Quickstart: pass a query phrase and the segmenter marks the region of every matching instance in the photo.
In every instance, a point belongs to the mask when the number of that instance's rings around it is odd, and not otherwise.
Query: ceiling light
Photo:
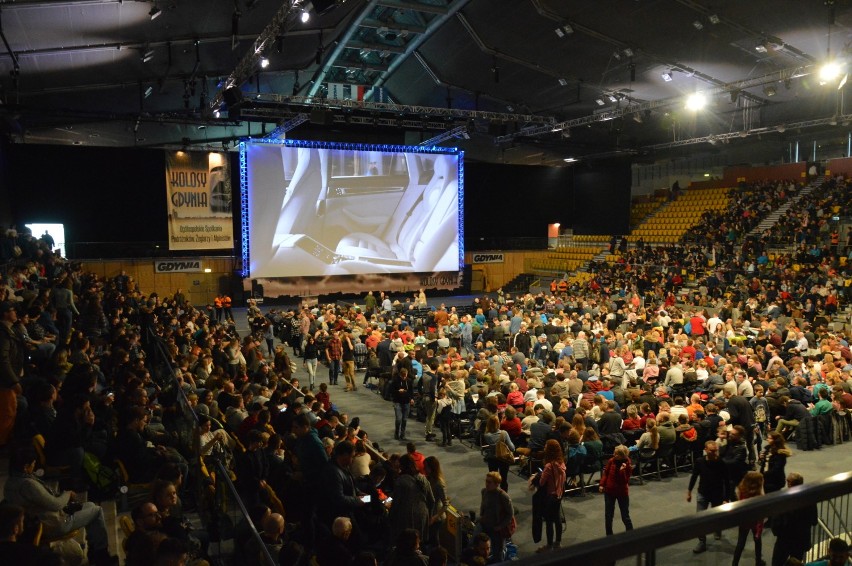
[[[216,118],[220,118],[220,116],[221,114],[219,109],[217,109],[213,111],[213,116]]]
[[[310,14],[307,10],[303,10],[300,14],[300,20],[303,24],[309,22],[310,18]]]
[[[620,60],[621,58],[621,53],[618,51],[614,51],[612,55],[616,60]]]
[[[839,83],[837,88],[840,90],[845,86],[848,80],[848,73],[844,75],[844,76]]]
[[[155,54],[153,50],[147,50],[142,56],[142,63],[146,63],[150,61],[154,58],[154,54]]]
[[[551,129],[551,132],[560,132],[562,129],[562,127],[557,125]]]
[[[835,61],[829,61],[820,68],[819,73],[820,84],[825,84],[829,82],[832,82],[838,78],[842,70],[842,65]]]
[[[690,95],[687,98],[685,107],[686,109],[695,111],[703,109],[707,103],[707,97],[702,93],[698,92]]]
[[[767,53],[767,49],[766,45],[762,42],[755,46],[755,50],[759,53]]]
[[[599,106],[603,106],[605,105],[605,101],[601,98],[597,98],[595,101]]]
[[[558,83],[562,86],[567,86],[568,84],[568,83],[567,79],[563,78],[559,78],[561,79],[558,79]]]
[[[709,22],[715,25],[720,23],[720,19],[718,15],[716,14],[711,14],[708,18]]]
[[[564,38],[565,34],[565,33],[561,27],[559,27],[555,29],[555,31],[556,35],[560,38]]]
[[[776,129],[779,133],[784,133],[786,130],[786,126],[782,124],[777,126]]]
[[[144,94],[144,98],[146,98],[150,97],[153,92],[153,87],[151,86],[149,86],[145,89]]]
[[[563,161],[567,163],[573,163],[577,161],[577,158],[571,157],[567,157],[569,158],[564,158]]]
[[[562,25],[562,29],[566,35],[572,34],[574,31],[573,27],[568,24]]]
[[[700,31],[701,30],[705,27],[704,26],[701,21],[697,20],[696,19],[693,23],[693,25],[695,28],[695,29]]]
[[[260,67],[264,69],[268,67],[270,63],[269,59],[267,57],[264,57],[260,58]]]
[[[670,82],[674,79],[671,72],[667,72],[661,74],[662,79],[666,82]]]
[[[151,10],[149,12],[150,19],[153,20],[160,16],[162,14],[162,10],[160,9],[155,5],[156,6],[152,6]]]
[[[764,87],[763,91],[766,96],[769,97],[775,96],[777,93],[777,88],[773,85],[768,85]]]
[[[615,103],[619,100],[618,99],[615,95],[611,94],[607,96],[609,97],[610,102]]]
[[[625,48],[623,51],[624,55],[628,57],[633,57],[634,55],[634,53],[632,49],[630,48]]]

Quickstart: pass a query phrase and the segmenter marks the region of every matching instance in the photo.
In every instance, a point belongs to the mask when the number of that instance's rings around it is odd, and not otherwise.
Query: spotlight
[[[777,126],[776,129],[779,133],[784,133],[786,130],[786,126],[782,124]]]
[[[598,98],[594,101],[596,102],[598,106],[603,106],[605,105],[605,101],[601,98]]]
[[[769,97],[775,96],[777,93],[777,88],[772,85],[768,85],[764,87],[763,91],[766,96]]]
[[[559,27],[555,29],[556,36],[560,38],[560,39],[565,37],[565,34],[562,28],[560,27]]]
[[[562,26],[562,28],[566,35],[569,35],[575,32],[572,26],[568,24],[566,24]]]
[[[667,72],[661,74],[662,79],[666,82],[670,82],[674,79],[671,72]]]
[[[216,118],[220,118],[221,114],[221,113],[219,109],[217,109],[213,111],[213,116]]]
[[[633,57],[634,55],[634,51],[630,48],[625,48],[623,51],[624,55],[627,57]]]
[[[837,79],[842,71],[842,65],[835,61],[829,61],[820,68],[819,73],[820,84],[825,84],[829,82],[832,82]]]
[[[563,161],[567,163],[573,163],[577,161],[577,158],[571,157],[567,157],[569,158],[564,158]]]
[[[153,92],[153,87],[151,86],[149,86],[145,89],[144,94],[144,98],[146,98],[150,97]]]
[[[154,58],[154,50],[147,50],[142,56],[142,63],[146,63],[150,61]]]
[[[156,6],[152,6],[151,10],[149,12],[149,16],[152,21],[157,18],[162,14],[162,10],[160,9],[155,5]]]
[[[759,53],[767,53],[768,51],[766,46],[764,42],[760,42],[762,43],[758,43],[755,47],[755,50]]]
[[[308,23],[310,19],[310,14],[307,10],[303,10],[300,14],[300,20],[304,25],[304,23]]]
[[[716,25],[720,23],[720,19],[718,15],[716,14],[711,14],[708,18],[711,24],[712,24]]]
[[[689,110],[696,111],[703,109],[706,106],[707,100],[706,96],[702,93],[698,92],[690,95],[687,98],[685,107]]]
[[[563,78],[559,78],[558,81],[559,85],[563,86],[567,86],[568,84],[568,83],[567,79]]]
[[[614,103],[618,102],[618,98],[615,95],[611,94],[607,96],[609,97],[610,102]]]
[[[264,69],[265,69],[269,66],[270,62],[268,58],[267,57],[263,57],[261,58],[260,59],[260,67]]]
[[[695,28],[695,29],[700,31],[701,30],[705,27],[704,26],[701,21],[697,20],[696,19],[693,23],[693,25]]]
[[[612,55],[616,60],[620,60],[621,58],[621,54],[618,50],[614,51]]]

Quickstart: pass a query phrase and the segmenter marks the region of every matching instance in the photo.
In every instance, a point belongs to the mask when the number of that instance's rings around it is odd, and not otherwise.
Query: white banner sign
[[[155,260],[155,273],[189,273],[200,272],[202,271],[201,260],[195,259],[165,259],[163,260]]]
[[[494,263],[504,263],[504,253],[473,253],[473,264]]]

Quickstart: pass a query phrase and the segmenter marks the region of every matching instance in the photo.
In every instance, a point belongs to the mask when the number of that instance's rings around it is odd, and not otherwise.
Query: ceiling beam
[[[359,27],[378,5],[378,0],[370,0],[364,7],[354,18],[343,33],[325,64],[321,67],[312,79],[307,95],[310,97],[314,97],[321,87],[326,78],[343,54],[347,45],[352,39]]]
[[[467,5],[470,0],[454,0],[450,6],[447,14],[435,17],[428,24],[424,33],[413,39],[406,44],[405,52],[393,58],[388,70],[380,74],[373,82],[372,87],[364,97],[369,97],[376,88],[381,87],[400,65],[406,61],[426,40],[449,20],[454,15]]]
[[[379,5],[385,7],[403,10],[411,10],[417,12],[427,13],[439,15],[445,15],[449,9],[445,6],[413,2],[401,0],[379,0]]]
[[[390,53],[395,53],[399,54],[404,53],[405,49],[403,46],[382,44],[383,43],[378,43],[355,41],[350,41],[344,46],[346,49],[357,50],[364,50],[376,52],[381,52],[386,51]]]
[[[640,55],[661,65],[681,72],[715,86],[723,86],[725,82],[682,63],[674,61],[660,55],[646,51],[637,46],[612,37],[564,17],[544,6],[541,0],[530,0],[538,13],[542,16],[562,24],[568,24],[576,31],[613,46],[622,51],[629,48],[633,51],[636,56]],[[765,99],[750,93],[743,93],[744,96],[762,104],[767,103]]]
[[[338,68],[353,69],[365,71],[382,72],[386,71],[389,67],[388,65],[382,65],[359,62],[338,61],[331,66]]]
[[[82,45],[63,47],[53,47],[18,51],[14,53],[19,57],[36,57],[44,55],[56,55],[70,53],[77,53],[124,50],[140,50],[172,46],[193,45],[197,42],[201,45],[228,42],[232,41],[233,36],[229,35],[225,36],[216,35],[203,37],[182,37],[169,40],[146,43],[142,42],[121,42],[90,45]],[[334,30],[334,28],[319,28],[310,30],[295,30],[287,32],[286,37],[305,36],[314,35]],[[257,36],[253,34],[236,35],[237,41],[254,40]],[[9,57],[9,53],[0,53],[0,58]]]
[[[423,26],[408,24],[400,24],[393,21],[389,22],[380,21],[375,19],[365,18],[359,25],[362,27],[376,29],[384,28],[401,33],[406,32],[410,34],[421,34],[426,33],[428,26]]]

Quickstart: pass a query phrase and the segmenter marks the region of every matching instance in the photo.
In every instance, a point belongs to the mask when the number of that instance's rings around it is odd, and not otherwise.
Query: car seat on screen
[[[404,197],[391,218],[396,219],[383,232],[381,237],[366,233],[354,233],[342,238],[336,249],[337,254],[354,258],[339,262],[339,267],[351,272],[388,271],[431,271],[442,257],[450,251],[451,245],[457,238],[457,218],[458,188],[457,169],[453,167],[454,159],[438,157],[434,163],[434,170],[432,178],[420,197],[413,201]]]
[[[273,241],[273,252],[287,238],[292,234],[303,234],[312,235],[317,229],[317,217],[305,211],[313,209],[320,196],[325,183],[325,160],[318,149],[298,148],[298,161],[290,182],[283,202]]]

